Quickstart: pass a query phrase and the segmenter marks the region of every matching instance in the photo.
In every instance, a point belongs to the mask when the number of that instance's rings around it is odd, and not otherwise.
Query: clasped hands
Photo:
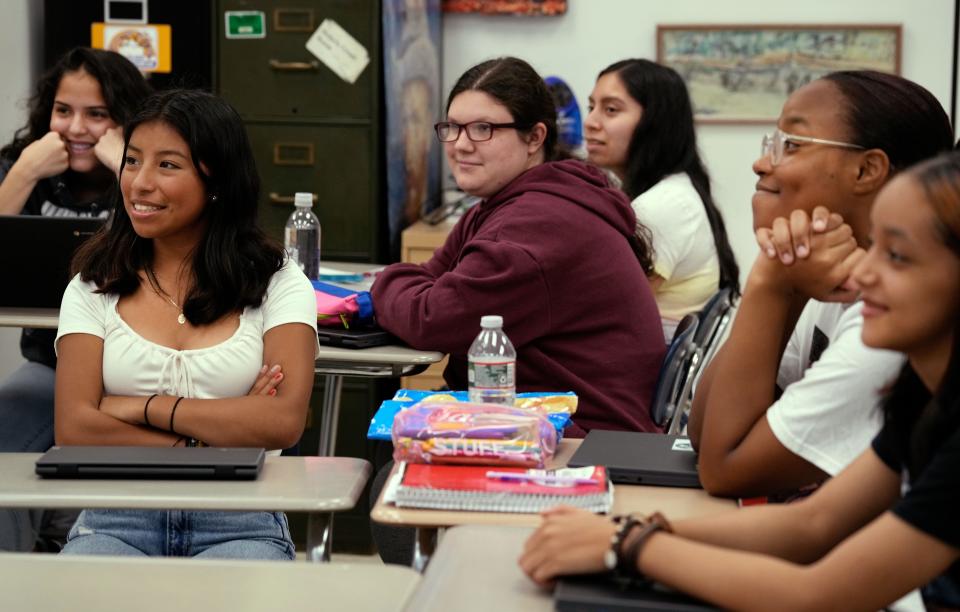
[[[783,291],[794,295],[826,302],[853,302],[857,296],[857,291],[850,281],[850,273],[866,252],[857,245],[852,229],[839,214],[829,211],[826,207],[817,206],[809,216],[804,210],[794,210],[788,219],[781,217],[775,219],[771,227],[758,229],[754,235],[761,250],[750,276],[759,276],[759,280],[775,285]]]

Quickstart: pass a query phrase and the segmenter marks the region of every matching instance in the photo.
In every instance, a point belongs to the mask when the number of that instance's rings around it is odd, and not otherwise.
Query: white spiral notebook
[[[599,513],[609,513],[613,502],[613,487],[603,466],[592,466],[554,470],[528,470],[520,468],[481,466],[410,464],[402,463],[394,500],[398,507],[496,512],[535,513],[562,504],[580,508]]]

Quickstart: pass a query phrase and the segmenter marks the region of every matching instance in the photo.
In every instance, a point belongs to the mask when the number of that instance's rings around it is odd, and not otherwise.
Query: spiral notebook
[[[599,513],[609,512],[613,501],[613,487],[603,466],[597,466],[551,471],[504,467],[452,465],[436,465],[403,463],[395,500],[397,507],[520,513],[535,513],[562,504],[580,508]],[[532,480],[516,481],[487,475],[491,471],[518,475]],[[584,482],[575,485],[544,482],[558,476],[574,478]],[[532,478],[542,474],[543,479]]]

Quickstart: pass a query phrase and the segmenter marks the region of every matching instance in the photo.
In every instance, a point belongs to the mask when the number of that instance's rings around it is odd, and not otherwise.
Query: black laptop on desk
[[[554,592],[555,609],[559,612],[600,612],[653,611],[676,612],[699,612],[717,610],[714,606],[683,594],[655,585],[643,588],[622,588],[607,576],[603,575],[569,577],[559,580]]]
[[[653,433],[593,430],[588,434],[569,462],[568,467],[580,467],[592,465],[605,465],[613,483],[639,485],[654,485],[680,487],[701,488],[697,466],[697,455],[687,437]]]
[[[47,478],[78,478],[169,479],[249,480],[257,478],[264,462],[265,450],[261,448],[178,447],[92,446],[68,446],[52,448],[37,460],[35,470],[38,475]]]
[[[394,344],[402,344],[397,338],[388,332],[377,327],[357,329],[350,329],[318,327],[318,340],[320,345],[356,349],[366,348]]]
[[[77,248],[105,225],[105,219],[69,217],[49,217],[25,215],[12,216],[0,215],[0,261],[4,262],[4,288],[0,293],[0,307],[15,308],[59,308],[64,291],[70,280],[70,262]]]

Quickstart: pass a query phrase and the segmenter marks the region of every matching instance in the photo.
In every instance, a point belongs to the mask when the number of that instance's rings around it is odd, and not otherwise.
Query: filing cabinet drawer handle
[[[273,164],[280,166],[313,166],[315,162],[315,151],[313,143],[309,142],[276,142],[273,147]]]
[[[292,205],[294,202],[294,196],[283,196],[275,192],[270,192],[268,196],[270,203],[276,205]],[[318,194],[312,194],[313,202],[315,205],[318,200]]]
[[[319,69],[319,61],[301,62],[299,61],[285,62],[275,59],[270,59],[269,64],[272,69],[279,71],[297,72],[308,71],[315,71]]]

